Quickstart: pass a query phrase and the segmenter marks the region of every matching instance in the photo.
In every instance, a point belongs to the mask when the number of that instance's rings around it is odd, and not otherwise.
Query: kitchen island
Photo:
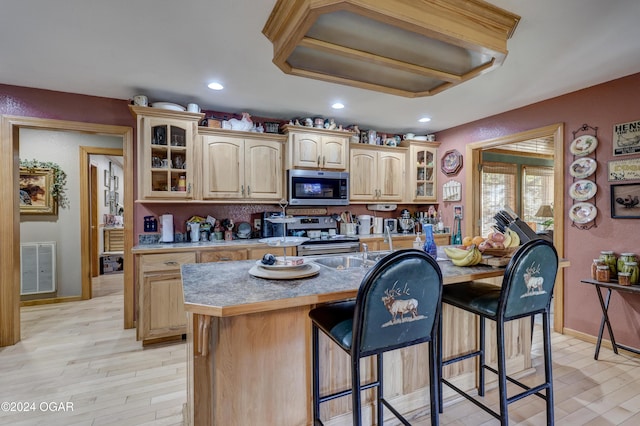
[[[232,262],[182,265],[182,274],[185,308],[188,314],[188,424],[205,425],[311,425],[311,327],[308,313],[316,304],[354,298],[367,269],[360,267],[339,269],[321,266],[319,274],[308,278],[288,280],[268,280],[250,276],[249,271],[256,260]],[[385,395],[403,413],[429,407],[428,386],[427,351],[424,344],[391,352],[385,355]],[[476,319],[469,314],[448,306],[443,306],[444,356],[476,348]],[[349,357],[323,336],[320,351],[327,369],[320,372],[322,392],[348,387],[349,382]],[[513,372],[525,372],[531,368],[530,349],[530,321],[512,321],[507,333],[509,369]],[[448,261],[440,261],[445,285],[475,279],[494,279],[502,276],[504,270],[485,266],[455,267]],[[323,404],[322,418],[327,419],[325,425],[351,424],[349,398],[343,398]],[[445,368],[444,374],[458,386],[469,390],[475,385],[474,363],[470,361]],[[366,423],[374,409],[370,390],[363,394],[363,419]],[[375,362],[372,358],[364,360],[363,376],[367,377],[375,371]],[[496,355],[488,352],[487,359],[491,359]],[[490,326],[487,333],[496,332]]]

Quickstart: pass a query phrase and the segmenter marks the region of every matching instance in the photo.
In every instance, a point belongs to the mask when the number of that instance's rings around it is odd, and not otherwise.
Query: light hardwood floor
[[[186,347],[180,343],[143,349],[135,339],[135,330],[123,330],[122,275],[105,275],[94,281],[94,299],[87,301],[26,307],[22,309],[22,341],[13,347],[0,348],[0,402],[26,403],[35,410],[28,412],[7,412],[0,409],[0,424],[26,425],[178,425],[183,423],[183,405],[186,401]],[[567,336],[553,334],[553,349],[556,425],[640,425],[640,359],[626,355],[614,355],[610,349],[602,349],[599,361],[593,360],[594,345]],[[499,424],[496,420],[465,400],[446,407],[441,419],[441,425],[471,426]],[[529,425],[545,425],[544,402],[536,397],[530,397],[512,405],[510,409],[510,424]],[[537,371],[541,368],[541,331],[534,332],[534,360]],[[429,424],[428,418],[415,415],[412,425],[425,426]],[[496,391],[491,390],[484,399],[497,406]],[[73,408],[68,411],[52,411],[43,403],[53,403],[50,408]],[[533,375],[523,380],[535,384],[539,376]]]

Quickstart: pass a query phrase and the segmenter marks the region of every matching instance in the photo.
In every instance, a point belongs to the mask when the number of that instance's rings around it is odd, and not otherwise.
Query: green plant
[[[69,205],[69,201],[65,194],[66,188],[66,182],[67,176],[57,163],[51,162],[41,162],[34,159],[32,160],[24,160],[20,159],[20,167],[32,171],[35,169],[49,169],[53,170],[54,176],[52,188],[50,188],[51,194],[58,204],[58,207],[63,208],[67,208]]]

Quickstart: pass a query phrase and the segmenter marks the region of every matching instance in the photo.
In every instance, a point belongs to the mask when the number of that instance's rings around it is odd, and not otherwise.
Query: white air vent
[[[56,289],[56,242],[40,242],[38,243],[21,243],[21,295],[54,292]]]

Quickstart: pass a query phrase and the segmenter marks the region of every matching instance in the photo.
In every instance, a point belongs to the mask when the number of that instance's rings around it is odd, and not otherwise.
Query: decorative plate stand
[[[570,164],[569,173],[573,178],[573,182],[569,189],[569,195],[572,199],[573,203],[568,212],[573,227],[584,230],[590,229],[597,226],[596,222],[597,208],[595,196],[597,192],[597,187],[595,173],[597,168],[596,153],[596,149],[598,145],[597,133],[598,127],[593,127],[583,124],[580,128],[572,132],[573,136],[573,140],[569,147],[570,151],[574,157],[574,161]],[[594,180],[586,179],[590,177]],[[587,200],[593,200],[588,203]]]
[[[461,154],[456,150],[450,150],[445,152],[441,160],[441,169],[444,174],[448,176],[453,176],[457,175],[462,168],[463,162],[463,158]]]

